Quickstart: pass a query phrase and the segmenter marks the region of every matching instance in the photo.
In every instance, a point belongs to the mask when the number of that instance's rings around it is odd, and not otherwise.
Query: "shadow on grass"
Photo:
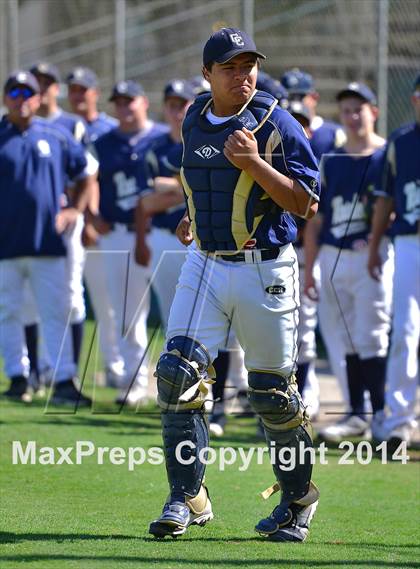
[[[200,558],[161,557],[157,558],[156,555],[146,556],[126,556],[116,555],[102,556],[98,555],[54,554],[25,554],[23,555],[8,555],[2,556],[2,561],[20,562],[77,561],[86,563],[90,561],[97,563],[99,561],[106,562],[148,563],[153,566],[160,565],[164,567],[175,562],[181,566],[211,566],[229,567],[236,566],[256,566],[261,567],[262,562],[265,566],[277,567],[282,566],[291,567],[295,566],[319,567],[354,567],[409,568],[419,568],[419,564],[415,562],[360,560],[304,560],[300,558],[290,559],[258,559],[254,560],[244,559],[217,559],[207,560]]]

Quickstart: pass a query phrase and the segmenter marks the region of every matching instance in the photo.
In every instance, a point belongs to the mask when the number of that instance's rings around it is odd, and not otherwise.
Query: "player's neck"
[[[94,121],[98,118],[99,114],[99,112],[95,109],[89,109],[91,110],[87,110],[84,112],[80,112],[74,113],[81,117],[86,121],[90,123]]]
[[[237,105],[227,104],[223,101],[217,101],[213,99],[213,103],[211,107],[211,110],[214,115],[218,117],[228,117],[237,114],[241,109],[245,105],[241,104]]]
[[[179,129],[172,129],[170,132],[170,138],[176,143],[180,143],[182,139],[181,136],[181,131],[180,133]]]
[[[374,132],[369,132],[365,134],[361,135],[347,132],[347,141],[344,147],[347,153],[352,154],[360,154],[365,155],[370,154],[379,148],[383,145],[385,141]]]
[[[120,122],[119,129],[121,132],[129,134],[130,133],[136,133],[140,132],[145,129],[147,123],[147,119],[145,122],[142,118],[141,120],[136,120],[128,122]]]
[[[58,103],[54,102],[46,105],[42,104],[41,105],[37,113],[40,117],[47,118],[57,113],[59,109]]]

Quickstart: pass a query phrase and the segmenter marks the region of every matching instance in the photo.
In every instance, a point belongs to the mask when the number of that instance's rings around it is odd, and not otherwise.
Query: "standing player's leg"
[[[393,313],[391,347],[388,362],[386,385],[386,416],[383,427],[384,434],[383,438],[388,439],[390,445],[397,445],[402,441],[409,443],[416,424],[415,415],[415,408],[416,392],[418,384],[418,354],[420,335],[420,280],[413,275],[420,275],[420,261],[418,235],[408,236],[398,236],[395,241],[395,263],[393,301]]]
[[[124,362],[119,350],[117,330],[114,310],[111,304],[106,281],[107,279],[104,259],[107,253],[96,247],[90,247],[86,249],[86,256],[84,268],[84,276],[98,327],[99,337],[99,343],[105,367],[106,380],[106,384],[111,387],[121,387],[124,380]]]
[[[270,516],[257,523],[256,531],[274,541],[304,541],[308,534],[308,528],[317,506],[319,493],[316,487],[311,481],[312,465],[308,450],[312,448],[309,421],[296,385],[294,372],[297,358],[297,335],[299,296],[298,265],[293,246],[287,245],[276,260],[255,264],[247,264],[238,268],[231,282],[232,296],[237,298],[237,308],[233,317],[233,325],[245,353],[245,362],[249,375],[249,397],[251,405],[262,420],[268,445],[275,450],[275,462],[273,468],[277,482],[268,493],[269,496],[274,489],[281,489],[282,494],[280,502]],[[282,468],[281,452],[285,447],[295,456],[295,467],[290,470]],[[270,294],[269,289],[279,288],[273,285],[282,285],[283,292]]]
[[[79,363],[83,340],[84,328],[84,324],[86,317],[86,311],[84,297],[83,277],[84,255],[84,248],[82,244],[81,239],[84,223],[84,219],[82,214],[80,214],[74,227],[65,234],[67,250],[67,259],[70,289],[71,295],[71,325],[73,352],[73,358],[77,368]]]
[[[91,405],[91,400],[81,394],[74,382],[76,371],[73,355],[70,327],[71,309],[67,262],[66,258],[57,258],[41,257],[28,259],[28,273],[31,286],[37,305],[41,320],[41,328],[48,352],[51,358],[54,369],[53,379],[54,385],[53,403],[69,403],[77,405]]]
[[[226,279],[226,267],[194,250],[190,250],[182,270],[169,318],[166,349],[159,359],[156,370],[158,390],[158,403],[162,410],[163,441],[170,494],[164,506],[161,516],[151,524],[149,532],[158,537],[182,535],[190,524],[202,525],[213,517],[211,506],[207,491],[203,485],[205,465],[199,456],[209,443],[207,423],[204,414],[204,400],[206,396],[211,364],[224,341],[229,327],[223,304],[223,292]],[[189,464],[182,464],[182,460],[189,460]]]
[[[0,261],[0,350],[3,356],[5,372],[11,381],[11,385],[4,395],[13,399],[30,400],[27,392],[29,373],[29,361],[25,344],[24,334],[21,316],[21,309],[23,301],[23,292],[25,276],[25,263],[22,259]]]
[[[108,234],[101,237],[100,246],[105,253],[105,260],[108,287],[110,297],[115,314],[120,353],[123,357],[125,374],[124,384],[117,398],[117,403],[126,403],[130,405],[136,405],[147,397],[148,376],[147,335],[147,317],[149,312],[150,298],[148,287],[149,270],[135,263],[134,256],[135,234],[124,227],[118,226]]]

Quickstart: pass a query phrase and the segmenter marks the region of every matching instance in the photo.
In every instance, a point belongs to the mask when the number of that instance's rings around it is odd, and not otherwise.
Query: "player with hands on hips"
[[[384,158],[382,176],[376,191],[377,199],[372,225],[368,265],[368,269],[373,279],[381,279],[386,267],[386,259],[381,252],[393,211],[395,216],[390,231],[394,238],[395,254],[395,267],[393,283],[393,311],[391,345],[387,367],[385,400],[386,404],[383,421],[373,431],[373,436],[379,440],[387,440],[389,449],[396,448],[402,442],[409,444],[417,424],[415,411],[416,395],[418,384],[418,355],[420,331],[420,131],[420,73],[415,80],[411,101],[415,114],[415,121],[398,129],[389,137]]]
[[[17,71],[10,76],[4,86],[4,102],[8,112],[0,132],[0,167],[3,206],[0,210],[0,338],[6,372],[11,379],[11,385],[5,395],[12,398],[26,398],[29,367],[25,351],[20,309],[22,304],[24,280],[28,279],[37,305],[46,346],[54,368],[54,383],[53,402],[68,403],[75,405],[90,405],[91,400],[82,395],[74,380],[76,370],[72,355],[71,341],[66,329],[70,308],[70,295],[65,255],[66,249],[62,233],[75,217],[84,211],[89,199],[87,164],[83,148],[68,134],[51,127],[49,123],[35,118],[40,102],[40,87],[34,75],[24,71]],[[59,210],[67,179],[74,181],[74,204],[66,211]]]
[[[348,387],[350,399],[350,410],[339,422],[323,429],[320,433],[326,440],[338,441],[351,436],[368,436],[370,426],[366,413],[364,391],[369,391],[373,414],[373,426],[380,420],[384,404],[384,390],[392,291],[393,253],[389,239],[383,241],[381,252],[384,259],[384,271],[379,281],[373,280],[366,269],[368,254],[368,240],[371,227],[371,212],[374,207],[373,190],[378,179],[385,141],[375,133],[374,127],[378,114],[375,94],[363,83],[352,82],[337,94],[340,118],[346,133],[347,141],[343,148],[323,157],[321,164],[321,173],[323,188],[319,215],[308,222],[305,231],[305,293],[319,300],[320,307],[319,312],[320,324],[325,316],[326,321],[322,326],[324,334],[339,334],[346,349],[346,366]],[[319,293],[314,280],[313,266],[319,256],[321,279]]]
[[[277,482],[264,493],[265,498],[281,489],[281,499],[270,516],[256,524],[256,531],[271,541],[305,541],[318,501],[319,491],[311,480],[312,466],[305,453],[289,473],[281,468],[277,451],[284,447],[310,448],[312,444],[308,421],[294,378],[297,352],[298,270],[292,243],[296,236],[296,226],[289,211],[310,218],[316,213],[320,190],[317,163],[301,127],[271,94],[255,90],[259,61],[263,57],[248,34],[233,28],[222,28],[210,37],[203,50],[203,74],[211,86],[211,93],[198,97],[188,111],[182,128],[184,149],[181,172],[188,214],[181,222],[178,233],[185,244],[191,241],[170,312],[165,349],[157,364],[158,403],[162,409],[163,445],[170,492],[160,516],[150,526],[149,532],[158,537],[182,535],[191,524],[203,525],[214,517],[204,480],[205,466],[200,456],[209,443],[207,425],[204,415],[204,402],[213,373],[211,365],[232,327],[244,351],[249,383],[249,400],[254,410],[262,419],[267,441],[275,447],[278,460],[273,466]]]

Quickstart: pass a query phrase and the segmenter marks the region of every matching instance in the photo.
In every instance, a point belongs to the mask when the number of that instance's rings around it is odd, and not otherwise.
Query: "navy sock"
[[[229,364],[229,351],[224,350],[220,350],[217,357],[213,363],[216,373],[216,382],[212,385],[213,395],[214,400],[223,401],[224,399],[224,393],[228,370]]]
[[[350,399],[350,404],[352,413],[360,415],[364,417],[365,408],[364,401],[364,390],[363,371],[358,354],[346,355],[347,379]]]
[[[303,395],[303,393],[305,386],[308,374],[310,364],[311,363],[308,362],[304,363],[298,364],[296,373],[296,377],[298,389],[300,395]]]
[[[82,345],[83,340],[84,328],[84,321],[77,323],[73,323],[71,326],[72,331],[73,353],[73,358],[74,362],[78,367],[79,362]]]
[[[386,357],[371,357],[373,358],[363,359],[360,360],[363,372],[363,378],[366,389],[369,390],[373,414],[383,409],[385,402],[385,388],[386,366]]]
[[[39,373],[38,350],[38,324],[34,323],[25,327],[25,336],[28,353],[28,356],[30,364],[30,371],[32,372]]]

